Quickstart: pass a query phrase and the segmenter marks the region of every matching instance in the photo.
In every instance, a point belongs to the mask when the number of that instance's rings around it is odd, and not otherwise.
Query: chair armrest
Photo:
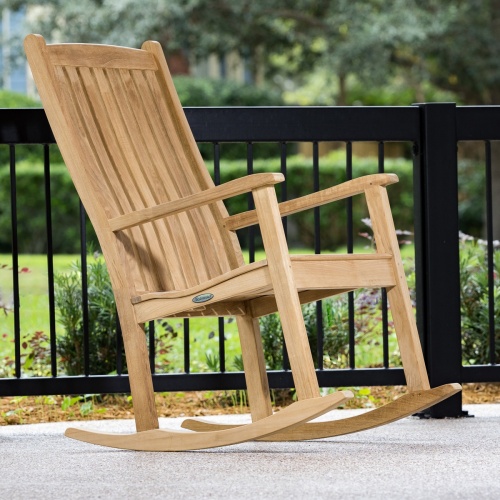
[[[354,179],[332,187],[298,198],[280,203],[279,205],[280,213],[282,217],[301,211],[312,208],[343,199],[362,193],[368,188],[375,185],[384,186],[398,182],[398,178],[396,174],[373,174]],[[228,230],[235,230],[250,226],[259,223],[255,209],[225,218],[223,223]]]
[[[272,185],[284,181],[284,176],[279,173],[260,173],[233,180],[189,196],[132,212],[109,220],[110,229],[114,232],[126,229],[172,215],[206,205],[241,194],[266,186]]]

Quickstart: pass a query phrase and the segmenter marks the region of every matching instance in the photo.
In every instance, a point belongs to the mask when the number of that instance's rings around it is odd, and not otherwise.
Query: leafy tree
[[[124,0],[117,2],[110,0],[82,0],[73,3],[63,0],[35,1],[6,0],[11,7],[40,6],[31,12],[29,29],[43,33],[50,40],[97,42],[137,46],[145,39],[152,38],[159,40],[168,52],[181,50],[194,57],[205,57],[209,54],[236,51],[249,60],[253,71],[263,64],[272,73],[279,69],[280,74],[294,75],[311,71],[316,64],[326,65],[341,80],[339,101],[344,101],[344,81],[350,72],[374,82],[384,82],[391,73],[396,52],[402,54],[437,26],[431,14],[417,7],[417,0],[395,0],[389,3],[378,0],[370,0],[362,2],[317,0],[298,0],[292,4],[282,0],[176,0]]]
[[[439,87],[454,91],[465,104],[500,104],[500,68],[498,62],[500,58],[500,0],[470,0],[466,2],[460,1],[449,2],[450,6],[446,11],[446,15],[438,16],[446,23],[445,28],[439,36],[428,38],[424,46],[426,61],[430,77]]]
[[[51,41],[61,40],[138,46],[146,39],[158,39],[169,54],[180,50],[194,58],[237,51],[249,61],[253,71],[262,66],[283,86],[295,84],[318,68],[326,68],[337,80],[336,104],[348,103],[348,77],[353,74],[366,88],[387,85],[396,75],[418,91],[424,82],[430,80],[441,88],[457,93],[464,102],[487,103],[500,98],[500,70],[498,66],[500,31],[500,0],[450,0],[446,2],[435,0],[366,0],[362,2],[347,0],[297,0],[292,3],[282,0],[120,0],[81,0],[77,2],[62,0],[5,0],[7,6],[14,8],[38,6],[31,10],[29,30],[43,33]]]
[[[307,84],[317,97],[310,104],[349,104],[357,100],[356,89],[394,88],[394,82],[413,91],[399,104],[409,104],[406,99],[424,101],[435,96],[435,88],[453,92],[462,104],[500,104],[500,0],[391,0],[337,1],[323,0],[178,0],[81,0],[77,2],[62,0],[4,0],[5,5],[16,8],[36,5],[29,30],[41,32],[50,40],[98,42],[137,46],[145,39],[158,39],[168,54],[182,53],[194,58],[237,51],[247,60],[253,73],[264,67],[268,78],[284,90],[292,90]],[[500,160],[494,163],[494,199],[500,199]],[[500,239],[500,203],[495,204],[495,237]],[[500,153],[494,145],[494,158],[500,158]]]

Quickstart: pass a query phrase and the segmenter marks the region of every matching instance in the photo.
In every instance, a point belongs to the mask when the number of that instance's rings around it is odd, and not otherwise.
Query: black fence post
[[[419,104],[421,134],[420,146],[415,148],[414,176],[415,230],[418,322],[431,386],[435,387],[446,383],[461,382],[461,330],[460,307],[458,192],[456,116],[456,105],[452,103]],[[425,411],[430,417],[437,418],[462,416],[462,396],[458,394]]]

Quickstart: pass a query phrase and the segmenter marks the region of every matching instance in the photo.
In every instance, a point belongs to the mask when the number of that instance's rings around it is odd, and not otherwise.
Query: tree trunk
[[[337,104],[339,106],[346,106],[347,104],[347,93],[346,80],[347,78],[345,74],[341,73],[340,73],[338,77],[339,81],[339,91],[338,95]]]

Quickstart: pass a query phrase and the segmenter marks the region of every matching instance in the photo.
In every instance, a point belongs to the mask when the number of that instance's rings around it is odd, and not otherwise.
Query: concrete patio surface
[[[335,438],[297,443],[252,442],[209,450],[171,453],[133,452],[94,446],[65,438],[62,432],[71,425],[105,431],[134,432],[133,421],[103,421],[7,426],[0,426],[0,499],[74,499],[87,498],[110,499],[202,499],[206,498],[243,499],[311,499],[333,498],[356,499],[500,499],[500,404],[464,406],[474,418],[434,420],[422,420],[412,417],[375,429]],[[325,418],[340,418],[357,414],[364,410],[334,410]],[[161,419],[161,427],[178,428],[182,419]],[[210,417],[220,421],[244,422],[249,416]]]

